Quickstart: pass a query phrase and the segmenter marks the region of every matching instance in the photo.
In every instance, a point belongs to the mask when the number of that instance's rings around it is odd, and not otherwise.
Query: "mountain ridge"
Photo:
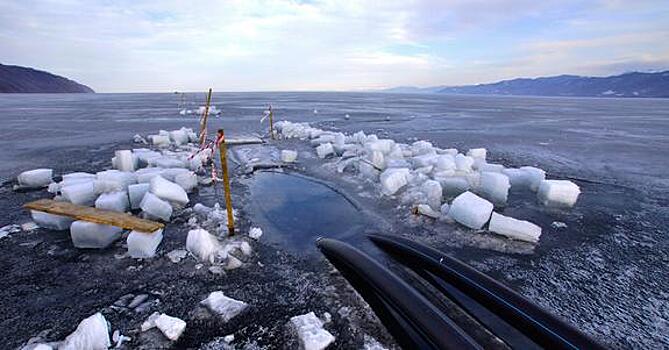
[[[70,79],[44,71],[32,68],[13,65],[5,65],[0,63],[0,93],[94,93],[93,89],[87,86]]]

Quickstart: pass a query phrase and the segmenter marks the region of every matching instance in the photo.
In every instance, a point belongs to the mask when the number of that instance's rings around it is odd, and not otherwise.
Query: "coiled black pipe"
[[[321,238],[317,241],[317,245],[320,250],[369,304],[397,342],[405,349],[480,349],[482,348],[451,320],[443,315],[439,310],[405,282],[365,254],[350,245],[337,240]]]
[[[367,235],[375,244],[384,251],[393,255],[401,263],[413,269],[424,269],[447,282],[506,321],[513,325],[521,332],[541,346],[548,349],[604,349],[601,345],[571,326],[534,304],[524,297],[484,274],[479,272],[466,264],[439,251],[405,238],[397,236],[381,235]]]

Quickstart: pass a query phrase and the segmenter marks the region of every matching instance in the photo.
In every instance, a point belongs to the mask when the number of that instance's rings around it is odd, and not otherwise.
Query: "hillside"
[[[94,91],[89,87],[63,77],[52,74],[47,72],[24,67],[0,64],[0,93],[93,93]]]

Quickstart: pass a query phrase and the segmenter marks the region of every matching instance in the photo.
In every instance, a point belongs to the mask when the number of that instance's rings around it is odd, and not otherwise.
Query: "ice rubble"
[[[205,306],[213,312],[220,316],[224,322],[227,322],[245,310],[248,306],[248,304],[244,302],[227,297],[220,291],[216,291],[209,294],[209,295],[206,299],[201,301],[201,304]]]
[[[320,350],[324,349],[333,342],[334,342],[335,338],[332,334],[323,328],[323,322],[312,312],[303,315],[295,316],[290,319],[290,325],[298,337],[301,350]]]
[[[568,181],[546,180],[546,172],[536,167],[505,168],[502,164],[487,163],[487,149],[474,147],[463,154],[456,149],[440,149],[429,142],[420,140],[410,144],[398,143],[391,139],[381,139],[375,135],[366,135],[362,130],[351,135],[314,128],[307,123],[296,123],[281,121],[274,125],[283,138],[296,138],[307,141],[316,148],[316,154],[322,159],[335,155],[336,172],[356,172],[363,178],[379,183],[380,193],[389,196],[399,195],[403,203],[411,203],[419,214],[447,220],[453,220],[473,229],[483,229],[490,219],[495,205],[502,206],[506,204],[510,188],[536,191],[540,203],[550,206],[573,206],[580,192],[576,185]],[[519,220],[513,222],[496,217],[495,231],[509,237],[513,236]],[[519,230],[525,233],[534,231],[525,226]],[[449,207],[447,200],[454,200]],[[539,236],[528,233],[528,237]]]

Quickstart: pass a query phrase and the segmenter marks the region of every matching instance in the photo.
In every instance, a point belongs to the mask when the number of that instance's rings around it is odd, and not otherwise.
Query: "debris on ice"
[[[290,319],[290,323],[298,338],[301,350],[323,350],[333,342],[334,342],[335,338],[332,334],[323,328],[323,322],[312,312],[299,316],[295,316]]]
[[[245,310],[248,306],[248,304],[244,302],[227,297],[220,291],[216,291],[209,294],[209,295],[206,299],[201,301],[201,304],[204,305],[213,312],[217,314],[222,318],[224,322],[227,322]]]
[[[492,215],[489,226],[489,230],[493,232],[510,238],[534,243],[538,242],[542,231],[540,227],[528,221],[520,220],[493,212]]]
[[[488,221],[491,215],[493,208],[493,204],[486,200],[468,191],[460,195],[454,199],[450,207],[449,216],[461,224],[473,229],[481,229]]]

